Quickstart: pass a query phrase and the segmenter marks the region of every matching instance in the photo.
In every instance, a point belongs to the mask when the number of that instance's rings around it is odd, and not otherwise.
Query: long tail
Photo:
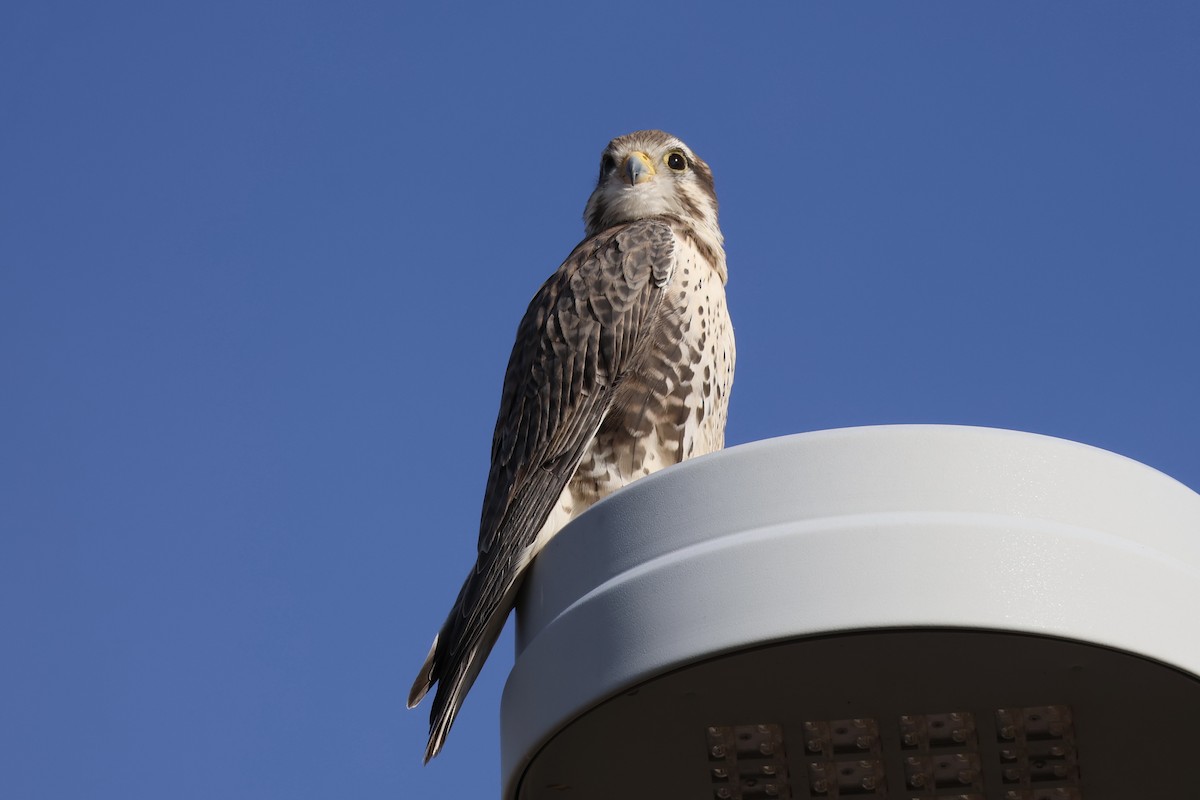
[[[437,687],[430,711],[430,731],[424,758],[424,764],[438,754],[469,690],[475,681],[498,637],[507,618],[507,611],[510,606],[505,604],[505,613],[494,614],[471,647],[459,655],[449,652],[447,637],[449,622],[435,638],[428,654],[410,690],[407,705],[412,708],[419,704],[435,682]],[[458,611],[457,604],[450,618]]]
[[[430,712],[430,733],[425,755],[426,763],[439,752],[467,693],[473,684],[502,630],[524,578],[525,572],[545,539],[541,532],[553,507],[553,499],[560,496],[580,457],[583,446],[566,462],[562,474],[541,468],[527,483],[528,497],[525,493],[505,511],[502,527],[495,537],[491,548],[481,548],[475,567],[470,571],[446,620],[437,636],[410,691],[408,702],[410,709],[418,704],[434,683],[438,684]],[[556,532],[568,518],[554,521],[552,530]],[[591,440],[594,431],[585,439],[585,444]]]

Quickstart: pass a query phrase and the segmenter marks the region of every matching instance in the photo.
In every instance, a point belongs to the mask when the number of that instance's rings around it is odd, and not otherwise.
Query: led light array
[[[958,800],[984,800],[982,771],[974,715],[965,711],[943,713],[902,715],[899,719],[899,726],[906,795],[909,800],[924,800],[928,798],[954,798]]]
[[[786,757],[781,726],[772,724],[711,726],[707,729],[709,766],[714,798],[718,800],[790,800],[792,796],[789,788]]]
[[[1001,797],[1005,800],[1083,800],[1079,788],[1079,768],[1071,711],[1067,705],[1002,708],[995,712],[995,740],[999,746],[1001,788],[994,785],[986,796],[975,714],[966,711],[902,715],[898,720],[900,751],[904,800],[985,800],[989,797]],[[807,776],[807,797],[821,800],[889,796],[878,721],[869,717],[834,720],[812,720],[803,722],[803,753]],[[791,798],[782,728],[774,724],[708,727],[709,763],[715,800],[748,800]]]
[[[803,726],[804,744],[810,798],[833,798],[858,795],[873,795],[882,796],[886,794],[886,782],[877,721],[868,717],[826,721],[806,721]]]
[[[1082,800],[1078,786],[1079,769],[1071,711],[1066,705],[1053,705],[1018,708],[1001,708],[996,711],[996,731],[999,744],[1003,782],[1007,788],[1004,800]]]

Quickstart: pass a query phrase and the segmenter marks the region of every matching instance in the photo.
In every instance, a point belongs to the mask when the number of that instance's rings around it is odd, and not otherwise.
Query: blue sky
[[[601,148],[611,136],[651,126],[677,133],[713,166],[722,208],[739,356],[727,438],[732,444],[809,429],[901,422],[945,422],[1017,428],[1074,439],[1134,457],[1200,489],[1200,9],[1187,2],[505,4],[8,3],[0,13],[0,678],[0,795],[9,798],[497,797],[499,694],[513,656],[504,635],[438,760],[420,767],[427,712],[403,709],[406,690],[471,561],[500,382],[516,324],[531,294],[576,243]]]

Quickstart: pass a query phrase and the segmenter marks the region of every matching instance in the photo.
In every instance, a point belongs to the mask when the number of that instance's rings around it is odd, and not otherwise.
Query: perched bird
[[[602,153],[598,183],[584,209],[585,237],[535,295],[520,323],[504,381],[482,511],[477,558],[412,687],[407,704],[414,708],[436,681],[425,762],[437,754],[459,709],[502,628],[530,562],[553,535],[597,500],[663,467],[722,448],[735,358],[734,338],[725,299],[726,263],[711,170],[679,138],[651,129],[615,138]]]

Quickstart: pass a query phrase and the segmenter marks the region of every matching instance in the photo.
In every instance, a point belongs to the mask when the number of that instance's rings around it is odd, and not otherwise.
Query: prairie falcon
[[[499,634],[530,561],[553,535],[597,500],[663,467],[722,448],[735,357],[734,340],[725,300],[726,265],[711,169],[678,138],[652,129],[615,138],[602,153],[598,182],[585,207],[585,238],[534,296],[519,326],[505,376],[482,509],[477,558],[410,691],[408,706],[416,706],[436,681],[425,761],[438,753],[465,696]]]

